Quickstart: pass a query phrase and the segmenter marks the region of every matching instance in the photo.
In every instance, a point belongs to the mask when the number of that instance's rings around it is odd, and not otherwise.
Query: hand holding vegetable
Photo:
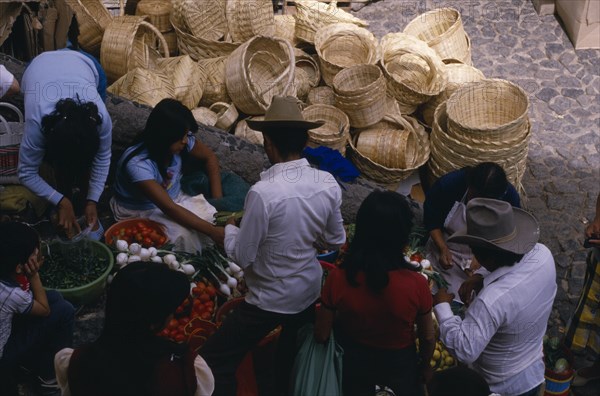
[[[459,289],[459,295],[461,300],[464,304],[469,305],[472,301],[477,293],[483,288],[483,276],[479,274],[475,274],[470,276],[465,282],[463,282]]]
[[[58,205],[58,226],[63,229],[66,235],[70,238],[75,235],[81,232],[80,226],[77,221],[71,201],[67,198],[63,197]]]

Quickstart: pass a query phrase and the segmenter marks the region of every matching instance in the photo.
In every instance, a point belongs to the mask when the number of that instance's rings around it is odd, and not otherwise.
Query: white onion
[[[228,264],[229,267],[233,273],[240,273],[238,272],[242,271],[241,267],[240,267],[235,263],[231,261],[229,261]]]
[[[116,257],[116,261],[118,265],[122,265],[127,263],[128,259],[128,255],[129,254],[121,252],[123,253],[119,253]]]
[[[175,255],[171,254],[168,254],[163,257],[163,261],[164,263],[169,265],[174,261],[176,261],[176,259]]]
[[[178,261],[176,260],[173,261],[169,264],[168,264],[171,269],[175,270],[179,269],[180,265]]]
[[[130,254],[134,255],[138,255],[140,253],[141,249],[142,248],[140,244],[136,243],[132,243],[129,247],[129,250]]]
[[[117,240],[116,243],[116,248],[121,252],[127,252],[128,250],[128,245],[127,241],[123,240]]]
[[[236,288],[238,283],[236,279],[233,277],[229,277],[227,281],[227,286],[228,286],[233,289],[234,288]]]
[[[150,254],[149,250],[145,248],[141,248],[139,254],[140,257],[142,261],[148,261],[150,258]]]
[[[151,256],[150,259],[150,261],[157,263],[163,263],[162,258],[158,256]]]
[[[427,269],[431,267],[431,264],[429,260],[425,259],[423,259],[420,263],[423,268],[423,269]]]
[[[182,266],[183,272],[187,275],[191,275],[195,272],[195,268],[193,265],[189,264],[183,264]]]
[[[137,255],[133,255],[129,256],[129,257],[127,262],[130,263],[134,262],[141,261],[141,258]]]
[[[157,254],[158,250],[154,247],[150,247],[149,249],[148,247],[149,254],[150,252],[150,257],[154,257],[158,255]]]
[[[228,285],[223,283],[222,282],[219,288],[220,291],[227,296],[229,296],[231,295],[231,291]]]

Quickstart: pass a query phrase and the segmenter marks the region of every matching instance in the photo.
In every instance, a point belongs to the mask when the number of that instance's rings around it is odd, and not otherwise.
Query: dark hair
[[[90,345],[84,348],[78,363],[79,383],[87,383],[102,388],[95,394],[114,394],[117,389],[119,394],[136,395],[149,395],[155,392],[147,387],[152,386],[158,360],[173,353],[182,356],[187,349],[187,344],[177,344],[156,335],[164,326],[167,319],[189,294],[189,282],[186,275],[180,272],[171,270],[163,264],[148,262],[135,262],[129,264],[115,275],[107,293],[104,328],[99,338]]]
[[[85,102],[68,98],[57,102],[55,109],[52,113],[43,117],[42,122],[42,131],[46,139],[45,158],[50,164],[65,173],[79,175],[86,173],[89,169],[98,151],[100,142],[98,126],[102,124],[102,119],[98,112],[97,106],[92,102]]]
[[[79,25],[77,19],[76,14],[73,14],[68,30],[67,35],[68,41],[69,39],[70,44],[69,48],[73,50],[79,50],[79,46],[78,37],[80,33]]]
[[[475,197],[498,199],[502,198],[506,192],[509,184],[505,172],[502,167],[495,163],[491,162],[484,162],[472,167],[466,168],[467,176],[467,184]]]
[[[198,131],[198,125],[190,110],[179,101],[173,99],[167,98],[160,101],[152,110],[147,120],[144,130],[135,138],[135,143],[142,143],[141,146],[132,151],[124,161],[123,166],[133,157],[146,148],[148,152],[148,158],[156,163],[162,177],[166,179],[166,163],[171,155],[169,148],[176,141],[181,140],[188,131],[194,133]]]
[[[7,222],[0,222],[0,277],[5,277],[11,274],[15,271],[15,267],[19,264],[25,264],[31,255],[40,244],[40,237],[36,230],[23,223],[11,221]]]
[[[366,284],[373,291],[377,292],[383,289],[388,283],[388,271],[401,268],[410,268],[404,259],[403,249],[408,244],[413,215],[405,198],[396,192],[388,191],[373,191],[362,203],[357,214],[355,232],[348,254],[340,267],[346,270],[347,281],[354,287],[358,286],[356,279],[358,272],[363,271],[366,276]]]
[[[472,253],[477,259],[481,263],[487,263],[492,262],[499,267],[507,267],[511,266],[520,261],[524,256],[524,254],[518,254],[503,250],[486,248],[483,247],[471,246]]]
[[[477,372],[467,367],[459,366],[444,370],[435,372],[431,382],[428,386],[428,394],[431,396],[452,396],[456,395],[465,396],[488,396],[491,392],[489,386],[483,378]]]
[[[284,131],[277,129],[267,129],[262,132],[267,135],[279,153],[283,158],[287,158],[292,154],[301,154],[308,140],[308,131],[305,129],[299,129],[289,128]]]

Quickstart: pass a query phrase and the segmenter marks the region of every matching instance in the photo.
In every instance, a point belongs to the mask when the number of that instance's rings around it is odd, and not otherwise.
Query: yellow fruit
[[[432,368],[435,367],[437,362],[433,360],[430,360],[430,365]]]
[[[436,360],[434,361],[440,360],[441,355],[439,351],[437,350],[435,350],[433,354],[433,360]]]
[[[449,356],[444,359],[444,364],[447,364],[445,365],[450,366],[454,364],[454,359],[450,356]]]
[[[443,350],[441,355],[444,359],[449,356],[449,353],[445,350]]]

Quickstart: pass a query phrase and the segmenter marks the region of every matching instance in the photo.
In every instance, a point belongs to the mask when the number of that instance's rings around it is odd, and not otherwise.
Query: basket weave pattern
[[[177,19],[172,17],[171,22],[177,34],[179,52],[190,55],[193,59],[198,61],[204,59],[216,58],[230,55],[235,49],[239,47],[240,43],[235,43],[213,40],[195,36],[191,34],[180,24],[178,24]]]
[[[226,0],[172,0],[173,6],[172,18],[171,22],[173,26],[177,25],[179,30],[184,31],[194,37],[204,39],[210,41],[217,41],[223,39],[226,35],[228,30],[225,12],[226,4]]]
[[[306,107],[302,113],[305,120],[312,121],[323,121],[326,123],[320,127],[308,131],[309,137],[308,145],[311,147],[325,146],[338,151],[344,156],[349,138],[350,123],[347,115],[339,109],[329,105],[317,104]]]
[[[0,184],[19,184],[17,172],[20,145],[23,135],[24,126],[23,121],[23,115],[17,107],[11,104],[0,102],[0,107],[9,108],[17,114],[19,121],[18,123],[12,122],[8,122],[0,115]]]
[[[173,8],[171,2],[164,0],[143,0],[137,4],[136,15],[145,15],[149,17],[149,22],[153,25],[162,33],[168,32],[172,30],[172,26],[170,22],[170,16]]]
[[[205,77],[203,91],[203,95],[201,101],[201,105],[207,107],[217,102],[231,103],[231,100],[228,94],[225,79],[225,63],[228,57],[219,57],[215,58],[199,60],[198,65],[203,72]]]
[[[158,69],[171,79],[175,90],[175,99],[179,100],[183,104],[190,109],[194,109],[198,105],[203,94],[204,83],[206,76],[200,66],[187,55],[174,58],[162,59],[158,61]]]
[[[112,16],[100,0],[66,0],[66,3],[72,8],[76,15],[79,26],[79,31],[78,41],[81,48],[90,53],[97,56],[99,54],[104,32],[112,20]]]
[[[273,4],[271,0],[255,0],[251,1],[245,0],[227,0],[226,5],[226,15],[229,33],[233,42],[238,42],[242,43],[257,35],[272,37],[275,32],[275,26],[273,8]]]
[[[296,0],[296,14],[293,16],[296,18],[295,33],[297,38],[312,44],[314,43],[316,32],[322,27],[337,23],[351,23],[363,27],[369,26],[367,22],[356,17],[342,10],[337,7],[337,1],[333,0],[328,4],[313,0]]]
[[[170,78],[163,73],[158,71],[141,68],[136,68],[126,74],[109,87],[107,91],[115,95],[121,96],[133,101],[153,107],[164,98],[172,98],[176,96],[174,88]]]

